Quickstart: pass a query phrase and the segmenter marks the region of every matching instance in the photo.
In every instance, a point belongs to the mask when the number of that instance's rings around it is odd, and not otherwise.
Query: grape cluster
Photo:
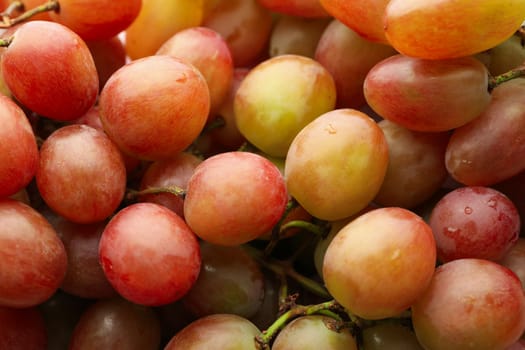
[[[525,350],[525,107],[525,1],[517,0],[433,0],[127,0],[1,0],[0,55],[0,350],[112,349],[169,350],[205,349],[340,350],[422,349],[431,350]]]

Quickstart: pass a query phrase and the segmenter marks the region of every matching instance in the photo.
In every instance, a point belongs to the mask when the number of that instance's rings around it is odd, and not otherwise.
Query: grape
[[[416,335],[423,347],[428,350],[439,349],[461,350],[468,349],[490,350],[505,349],[518,340],[525,329],[525,298],[521,284],[517,277],[511,270],[491,261],[480,259],[458,259],[444,264],[438,267],[428,288],[412,306],[412,319]]]
[[[44,318],[45,325],[48,341],[47,349],[67,349],[70,339],[75,327],[84,311],[94,302],[92,299],[86,299],[74,296],[59,289],[51,298],[47,300],[38,307],[41,311]]]
[[[270,57],[286,54],[295,54],[307,57],[314,58],[316,48],[320,38],[326,27],[330,22],[330,18],[307,18],[283,15],[278,18],[274,24],[269,44],[269,53]]]
[[[237,349],[250,350],[255,350],[255,337],[260,333],[255,325],[247,319],[240,316],[229,314],[215,314],[200,318],[190,323],[183,329],[174,335],[163,350],[171,350],[184,349],[188,350],[215,349],[233,350]]]
[[[523,291],[523,228],[525,156],[523,125],[525,5],[519,0],[482,0],[474,5],[464,0],[280,0],[137,0],[114,2],[107,0],[0,0],[0,275],[0,349],[297,349],[477,349],[506,350],[522,348],[525,335],[525,295]]]
[[[161,45],[177,32],[184,29],[200,25],[203,20],[204,4],[205,0],[143,0],[138,16],[135,19],[125,30],[125,45],[126,51],[129,57],[134,60],[152,55],[159,49]],[[147,40],[143,39],[147,32]]]
[[[363,90],[363,84],[367,74],[373,66],[384,59],[397,53],[391,46],[373,42],[365,39],[338,20],[333,20],[325,29],[317,45],[314,58],[320,63],[332,74],[336,85],[337,93],[337,108],[358,108],[366,103]]]
[[[428,59],[443,59],[468,56],[491,48],[506,40],[518,29],[525,18],[525,3],[519,0],[489,0],[477,1],[475,8],[469,0],[431,0],[422,2],[418,0],[390,0],[384,14],[384,30],[389,43],[401,53],[406,55]],[[463,16],[468,12],[468,20]],[[494,13],[499,13],[495,18]]]
[[[406,209],[392,207],[376,209],[361,215],[342,228],[331,241],[325,253],[322,270],[326,288],[335,299],[352,313],[366,319],[378,319],[397,316],[411,306],[424,293],[432,278],[436,261],[436,247],[431,228],[417,215]]]
[[[276,224],[283,214],[288,200],[288,196],[283,178],[278,168],[267,159],[257,154],[244,152],[226,152],[208,158],[198,165],[188,183],[187,192],[184,202],[184,216],[188,225],[199,238],[214,244],[230,246],[246,243],[264,234]],[[228,172],[228,176],[223,175]]]
[[[197,279],[201,263],[200,251],[197,239],[193,233],[179,216],[167,208],[153,203],[137,203],[128,206],[118,212],[105,227],[99,245],[99,258],[104,272],[110,283],[120,295],[134,303],[153,306],[168,304],[181,298],[193,285]]]
[[[2,55],[2,74],[7,86],[17,100],[32,111],[44,116],[55,120],[66,121],[77,119],[89,110],[95,103],[98,94],[99,84],[96,67],[91,54],[85,42],[75,33],[63,25],[49,21],[30,21],[17,27],[14,35],[14,39]]]
[[[127,59],[125,48],[122,42],[118,36],[114,36],[104,40],[97,40],[85,41],[93,57],[95,65],[97,70],[99,82],[99,90],[101,90],[111,75],[117,70],[127,63],[126,59]]]
[[[462,187],[452,191],[440,199],[432,210],[429,222],[433,230],[437,245],[438,259],[443,262],[461,258],[477,258],[491,260],[499,260],[514,246],[518,238],[520,230],[520,219],[516,207],[505,195],[488,187],[475,186],[473,187]]]
[[[20,308],[36,306],[51,297],[59,287],[66,273],[67,263],[67,256],[63,245],[50,223],[38,212],[30,206],[11,199],[1,199],[0,204],[0,260],[4,262],[0,267],[0,306],[15,307]]]
[[[210,110],[208,120],[213,119],[224,101],[232,83],[233,75],[233,61],[231,52],[224,38],[217,32],[211,29],[204,27],[192,27],[176,33],[163,44],[156,53],[158,55],[168,55],[182,59],[196,67],[203,75],[209,88],[210,96]]]
[[[469,123],[454,130],[449,142],[445,156],[447,170],[456,181],[465,185],[488,186],[506,180],[524,170],[525,170],[525,142],[522,142],[525,128],[525,102],[522,97],[525,92],[525,79],[515,79],[502,84],[493,90],[491,101],[482,114]]]
[[[121,68],[110,77],[100,94],[99,106],[103,126],[110,139],[124,152],[141,159],[150,160],[159,160],[171,158],[186,148],[194,141],[202,130],[208,116],[210,104],[209,91],[204,77],[194,66],[179,59],[166,55],[155,55],[133,61]]]
[[[519,278],[525,291],[525,238],[521,237],[517,241],[506,253],[498,262],[502,265],[512,270]]]
[[[428,133],[412,131],[388,120],[382,120],[378,124],[384,133],[388,145],[389,159],[386,175],[374,201],[383,206],[398,206],[406,208],[413,208],[429,199],[443,184],[448,174],[445,165],[445,153],[449,137],[448,133]]]
[[[248,318],[254,316],[261,306],[264,294],[264,284],[263,275],[259,266],[240,246],[226,247],[214,245],[202,241],[201,248],[202,265],[197,281],[182,299],[184,306],[197,318],[212,314],[223,313],[234,314]],[[211,289],[215,292],[210,293]]]
[[[235,67],[249,67],[258,62],[265,49],[272,30],[272,19],[271,12],[261,5],[258,0],[218,0],[212,10],[207,13],[203,20],[202,25],[211,29],[219,33],[226,41],[230,49]]]
[[[333,109],[335,105],[336,92],[333,79],[329,72],[315,60],[298,55],[281,55],[266,60],[252,69],[241,83],[237,91],[234,102],[235,121],[240,132],[248,141],[262,151],[272,156],[281,157],[285,156],[293,139],[302,128],[320,115]]]
[[[378,126],[367,114],[351,109],[336,109],[320,116],[303,128],[294,139],[287,154],[285,165],[285,180],[289,192],[312,216],[325,220],[339,220],[352,215],[365,208],[377,193],[386,173],[388,158],[388,151],[385,136]]]
[[[328,17],[329,15],[323,7],[318,0],[259,0],[259,4],[260,3],[265,7],[274,12],[280,13],[292,16],[306,18],[311,18]]]
[[[248,319],[260,329],[266,329],[271,326],[279,314],[279,293],[281,285],[279,282],[277,277],[271,272],[266,270],[262,270],[264,277],[264,288],[263,299],[259,308],[253,316]]]
[[[110,0],[92,0],[88,2],[80,0],[59,0],[59,10],[50,12],[49,16],[54,21],[62,24],[70,28],[86,40],[103,40],[108,39],[116,35],[129,26],[139,14],[143,1],[139,0],[116,1]]]
[[[0,95],[0,124],[3,126],[0,129],[0,162],[0,198],[10,196],[24,189],[33,178],[37,170],[39,155],[35,135],[22,109],[17,106],[10,98]]]
[[[517,36],[513,35],[502,43],[488,50],[489,59],[488,68],[492,76],[497,76],[517,67],[522,63],[525,62],[525,47],[521,45],[521,39]]]
[[[485,109],[491,100],[491,96],[488,90],[488,72],[485,66],[479,61],[471,57],[464,57],[446,60],[427,60],[409,57],[399,54],[385,59],[374,66],[367,74],[364,83],[364,93],[366,100],[372,109],[382,117],[397,123],[411,130],[433,132],[450,130],[465,124],[479,116]]]
[[[94,349],[114,349],[119,348],[133,350],[155,350],[159,349],[160,341],[160,326],[158,318],[152,309],[144,306],[139,306],[119,298],[103,300],[97,301],[84,311],[74,329],[69,345],[69,350]]]
[[[36,181],[40,195],[49,206],[57,213],[71,221],[79,223],[90,223],[104,220],[112,214],[120,204],[124,195],[126,183],[126,170],[121,154],[117,148],[102,131],[83,125],[69,125],[58,129],[49,136],[43,144],[40,151],[40,163],[36,175]]]
[[[13,349],[36,350],[45,349],[48,343],[47,335],[43,317],[38,308],[34,307],[19,309],[0,306],[0,336],[0,349]]]
[[[277,335],[272,346],[272,350],[312,350],[316,349],[337,350],[357,350],[357,344],[349,329],[345,328],[339,331],[334,330],[329,328],[331,324],[333,328],[334,319],[325,316],[317,315],[299,317],[293,320]]]
[[[384,322],[365,328],[362,333],[363,343],[363,350],[421,350],[423,349],[419,343],[414,332],[407,327],[393,322]]]
[[[388,43],[384,30],[384,25],[383,20],[385,9],[390,0],[369,0],[365,1],[353,0],[320,0],[321,5],[333,16],[364,38],[369,41],[383,43]]]
[[[212,129],[207,133],[215,143],[219,145],[224,151],[233,151],[239,149],[246,141],[244,137],[240,132],[235,121],[234,104],[235,95],[240,84],[246,76],[250,69],[246,68],[234,68],[232,83],[226,99],[220,108],[217,114],[221,117],[224,122],[222,127]]]
[[[79,224],[71,222],[61,217],[58,217],[51,222],[57,233],[64,245],[68,259],[67,271],[60,287],[63,291],[79,297],[93,299],[99,299],[112,297],[116,295],[115,291],[109,283],[99,263],[99,257],[98,250],[100,238],[107,222],[100,222],[92,224]]]

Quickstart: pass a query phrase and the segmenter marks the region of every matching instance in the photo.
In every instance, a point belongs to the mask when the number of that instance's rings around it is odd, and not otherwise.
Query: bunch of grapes
[[[521,0],[356,0],[49,0],[2,0],[0,7],[0,350],[120,349],[161,350],[214,349],[279,350],[338,349],[525,350],[525,82],[525,2]]]

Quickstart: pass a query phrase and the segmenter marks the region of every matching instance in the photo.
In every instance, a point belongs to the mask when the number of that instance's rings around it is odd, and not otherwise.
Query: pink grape
[[[460,187],[448,193],[439,200],[432,210],[429,222],[435,235],[439,260],[443,262],[461,258],[477,258],[498,261],[516,244],[520,230],[520,219],[517,209],[510,199],[500,192],[488,187],[473,186],[471,187]]]
[[[135,303],[152,306],[164,305],[180,299],[193,285],[197,279],[201,264],[200,250],[197,239],[193,233],[179,216],[169,209],[160,205],[152,203],[137,203],[128,206],[118,212],[109,222],[103,232],[99,245],[99,258],[104,272],[110,283],[121,296]]]
[[[446,349],[453,350],[474,349],[485,350],[504,349],[517,341],[525,330],[525,297],[520,281],[512,271],[494,262],[482,259],[458,259],[444,264],[438,267],[429,286],[412,306],[412,320],[417,338],[425,349],[431,350]]]

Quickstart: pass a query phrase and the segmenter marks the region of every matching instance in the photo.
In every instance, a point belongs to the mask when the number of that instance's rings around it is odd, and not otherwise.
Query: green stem
[[[5,17],[3,19],[3,23],[0,24],[0,28],[8,28],[25,21],[38,14],[51,11],[58,11],[60,6],[58,0],[51,0],[47,2],[32,9],[26,11],[17,17],[13,18]]]
[[[160,194],[167,193],[175,195],[184,198],[186,194],[185,190],[177,186],[168,186],[164,187],[151,187],[143,190],[137,191],[139,190],[128,189],[126,197],[129,201],[143,195],[154,194]]]
[[[330,228],[330,225],[320,225],[310,222],[302,220],[293,220],[282,225],[279,230],[279,235],[283,237],[287,230],[294,228],[299,228],[305,230],[314,234],[320,237],[325,237]]]
[[[342,318],[334,311],[340,310],[341,307],[334,299],[326,302],[318,304],[305,306],[303,305],[297,305],[283,314],[271,325],[264,331],[259,334],[256,338],[256,349],[269,350],[270,348],[270,344],[273,339],[289,322],[298,317],[319,314],[328,315],[336,320],[336,321],[343,322]]]
[[[495,88],[504,83],[513,79],[514,79],[525,76],[525,64],[518,67],[496,76],[489,79],[489,91],[491,91]]]
[[[4,39],[0,39],[0,47],[8,47],[10,45],[14,38],[12,35],[11,37]]]
[[[239,147],[238,151],[245,152],[251,152],[253,153],[258,151],[258,150],[255,146],[250,143],[246,141]]]

